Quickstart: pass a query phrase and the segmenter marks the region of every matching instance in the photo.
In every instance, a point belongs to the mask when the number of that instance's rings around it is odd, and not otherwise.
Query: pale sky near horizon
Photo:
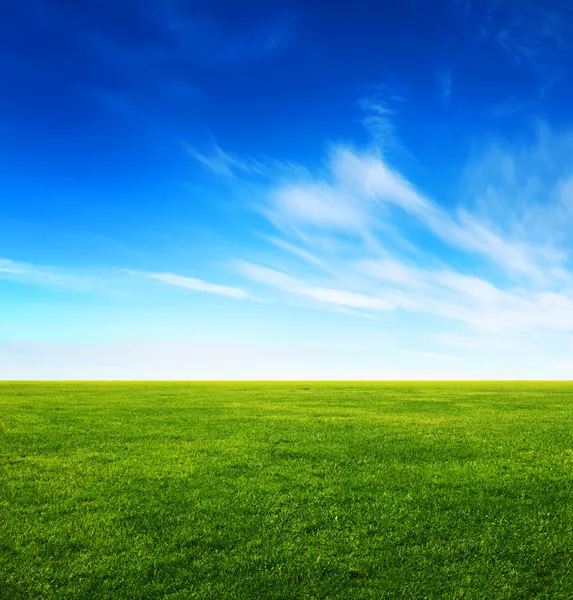
[[[573,377],[573,70],[573,2],[536,0],[344,1],[130,1],[8,0],[0,23],[2,92],[0,103],[0,379],[569,379]]]

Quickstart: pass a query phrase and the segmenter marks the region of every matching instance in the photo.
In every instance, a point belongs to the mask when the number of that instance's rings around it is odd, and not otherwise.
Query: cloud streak
[[[117,295],[119,293],[124,295],[133,292],[134,277],[138,281],[151,280],[172,287],[181,288],[189,291],[223,296],[237,300],[258,300],[241,288],[207,282],[201,279],[166,272],[154,273],[124,269],[89,269],[77,270],[52,267],[7,259],[0,259],[0,280],[4,280],[51,289],[61,289],[92,293]]]
[[[263,266],[241,261],[237,263],[237,270],[244,276],[254,281],[280,290],[311,299],[319,303],[330,304],[352,309],[390,310],[394,308],[393,304],[384,298],[366,295],[334,288],[314,286],[273,269]]]
[[[61,288],[89,292],[99,290],[104,281],[101,273],[95,270],[85,270],[79,273],[71,269],[66,269],[34,264],[22,261],[16,261],[5,258],[0,258],[0,279],[19,283],[36,285],[53,289]]]
[[[145,276],[153,280],[159,281],[168,285],[182,288],[187,290],[224,296],[241,300],[253,298],[246,292],[239,288],[220,285],[206,282],[200,279],[169,273],[148,273]]]

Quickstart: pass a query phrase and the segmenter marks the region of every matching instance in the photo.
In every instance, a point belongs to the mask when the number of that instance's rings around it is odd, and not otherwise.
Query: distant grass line
[[[299,599],[573,599],[573,382],[478,381],[323,382],[309,381],[156,382],[0,382],[0,598],[8,600],[49,599]]]

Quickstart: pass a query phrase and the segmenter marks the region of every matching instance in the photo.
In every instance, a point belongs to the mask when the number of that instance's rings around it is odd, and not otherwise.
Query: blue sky
[[[0,104],[0,378],[346,379],[569,378],[573,375],[573,114],[571,110],[573,3],[559,0],[411,0],[402,2],[140,1],[5,0],[0,22],[2,94]]]

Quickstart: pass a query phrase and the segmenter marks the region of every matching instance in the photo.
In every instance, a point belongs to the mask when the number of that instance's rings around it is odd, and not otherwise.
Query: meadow
[[[0,382],[0,597],[7,600],[58,599],[346,599],[573,599],[573,383],[290,382],[164,383],[18,383]]]

